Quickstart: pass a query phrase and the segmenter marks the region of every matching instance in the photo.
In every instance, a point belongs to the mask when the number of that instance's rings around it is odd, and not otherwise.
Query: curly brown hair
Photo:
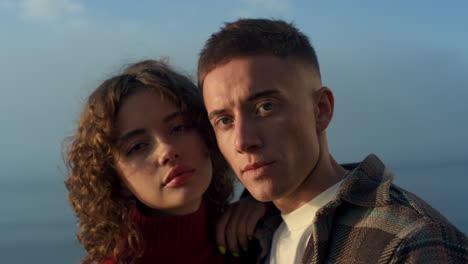
[[[80,263],[101,263],[112,255],[119,263],[134,263],[144,250],[142,237],[132,220],[130,212],[135,209],[135,198],[123,194],[124,187],[117,173],[115,165],[117,152],[116,117],[120,107],[125,98],[143,89],[157,92],[174,103],[203,137],[210,151],[213,167],[213,178],[204,196],[207,202],[210,219],[220,213],[233,192],[233,179],[227,172],[227,164],[219,152],[212,129],[209,123],[200,93],[189,78],[174,71],[164,61],[146,60],[130,66],[121,74],[104,81],[89,97],[82,113],[75,136],[69,137],[66,155],[66,161],[69,177],[65,182],[69,192],[68,198],[76,213],[80,228],[77,238],[88,253]]]

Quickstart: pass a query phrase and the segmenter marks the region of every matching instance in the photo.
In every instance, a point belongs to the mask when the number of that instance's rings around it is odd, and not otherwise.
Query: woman
[[[193,84],[188,78],[173,71],[168,65],[159,61],[144,61],[128,67],[121,75],[108,79],[91,94],[83,111],[76,134],[72,139],[67,155],[67,164],[70,176],[65,182],[69,191],[69,199],[79,219],[80,230],[77,237],[88,253],[81,263],[230,263],[236,260],[225,256],[223,247],[217,252],[211,223],[224,209],[233,189],[232,179],[226,174],[227,166],[219,152],[199,94]]]

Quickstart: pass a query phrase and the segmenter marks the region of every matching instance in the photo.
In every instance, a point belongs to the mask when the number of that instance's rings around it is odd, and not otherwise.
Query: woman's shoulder
[[[109,258],[105,260],[102,264],[116,264],[118,263],[113,260],[114,259]]]

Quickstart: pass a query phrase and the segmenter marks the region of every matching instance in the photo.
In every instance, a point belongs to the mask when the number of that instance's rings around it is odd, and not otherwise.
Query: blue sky
[[[292,1],[270,0],[194,1],[140,1],[26,0],[0,0],[0,76],[2,83],[0,90],[0,175],[20,180],[29,176],[55,177],[64,174],[61,156],[61,141],[73,132],[86,96],[105,79],[116,73],[126,64],[149,58],[169,57],[170,61],[178,70],[194,75],[198,54],[205,40],[225,22],[241,17],[258,17],[277,18],[293,21],[310,39],[317,51],[321,65],[324,84],[334,91],[336,99],[335,118],[329,130],[330,150],[340,162],[359,161],[371,152],[379,154],[386,161],[404,164],[432,162],[436,164],[466,162],[468,157],[468,103],[468,36],[466,32],[468,3],[464,1],[349,1]]]

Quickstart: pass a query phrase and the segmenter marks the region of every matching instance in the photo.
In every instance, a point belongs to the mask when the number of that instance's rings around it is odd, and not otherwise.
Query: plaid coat
[[[350,172],[343,182],[335,199],[319,210],[313,223],[313,231],[302,260],[303,264],[334,263],[353,263],[357,264],[378,263],[445,263],[468,263],[468,238],[438,212],[415,195],[392,184],[392,174],[375,155],[370,155],[362,163],[345,166]],[[279,215],[267,218],[259,230],[258,237],[264,249],[260,262],[267,260],[268,249],[274,230],[281,221]]]

